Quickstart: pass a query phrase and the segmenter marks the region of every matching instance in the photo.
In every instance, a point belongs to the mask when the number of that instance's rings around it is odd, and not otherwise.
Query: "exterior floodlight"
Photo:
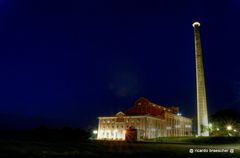
[[[99,132],[97,130],[93,130],[93,134],[97,134]]]
[[[232,126],[230,125],[228,125],[227,128],[227,130],[232,130]]]
[[[209,123],[209,128],[212,128],[212,123]]]

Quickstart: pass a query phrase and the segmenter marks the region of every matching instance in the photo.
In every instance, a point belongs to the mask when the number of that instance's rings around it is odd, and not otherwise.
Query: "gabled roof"
[[[119,116],[117,117],[121,116],[125,116],[125,114],[124,113],[120,111],[121,112],[116,113],[116,116]]]
[[[146,115],[148,114],[154,116],[158,116],[164,118],[165,114],[165,112],[173,113],[174,114],[178,113],[179,110],[178,107],[174,106],[170,107],[164,107],[156,104],[143,97],[140,97],[136,102],[135,100],[134,106],[128,109],[126,113],[128,115]]]

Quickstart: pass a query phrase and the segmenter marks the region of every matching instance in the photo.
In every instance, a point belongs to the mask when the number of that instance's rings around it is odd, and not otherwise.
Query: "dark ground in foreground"
[[[56,143],[52,143],[28,141],[19,141],[0,140],[0,157],[7,158],[11,157],[24,158],[45,158],[52,157],[56,158],[75,157],[132,157],[147,157],[145,158],[154,157],[168,158],[177,157],[186,157],[211,158],[218,158],[227,157],[236,158],[240,157],[240,144],[216,145],[201,145],[193,144],[195,145],[185,144],[172,144],[150,143],[136,143],[116,142],[92,141],[88,142],[70,143],[66,143],[60,142]],[[226,152],[228,153],[189,153],[189,149],[205,149],[235,149],[234,153]]]

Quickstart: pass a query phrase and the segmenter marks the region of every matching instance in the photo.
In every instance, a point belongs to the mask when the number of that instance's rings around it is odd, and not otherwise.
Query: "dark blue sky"
[[[240,26],[240,4],[239,0],[211,1],[194,1],[164,0],[160,1],[124,0],[109,1],[91,0],[84,1],[76,0],[36,0],[28,1],[0,0],[0,113],[7,119],[0,122],[21,126],[22,122],[27,126],[27,117],[36,119],[36,123],[49,121],[49,125],[58,126],[67,125],[84,128],[94,126],[97,122],[96,116],[111,115],[121,110],[127,110],[138,97],[143,96],[160,105],[179,105],[183,114],[192,117],[196,114],[194,42],[192,22],[201,21],[201,33],[208,105],[209,112],[213,113],[218,110],[229,107],[239,110],[240,98],[240,52],[239,48]],[[24,121],[16,123],[19,118],[25,117]]]

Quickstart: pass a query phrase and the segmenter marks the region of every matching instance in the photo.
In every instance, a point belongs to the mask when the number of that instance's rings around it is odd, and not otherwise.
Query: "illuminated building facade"
[[[126,133],[128,128],[132,128],[137,129],[137,140],[141,140],[150,139],[161,137],[184,136],[192,136],[192,119],[185,117],[181,116],[179,112],[179,108],[175,106],[169,107],[163,107],[151,102],[145,98],[141,97],[135,102],[134,106],[129,109],[124,113],[119,111],[115,116],[103,117],[98,117],[99,121],[98,128],[98,134],[97,139],[116,140],[125,140]]]

